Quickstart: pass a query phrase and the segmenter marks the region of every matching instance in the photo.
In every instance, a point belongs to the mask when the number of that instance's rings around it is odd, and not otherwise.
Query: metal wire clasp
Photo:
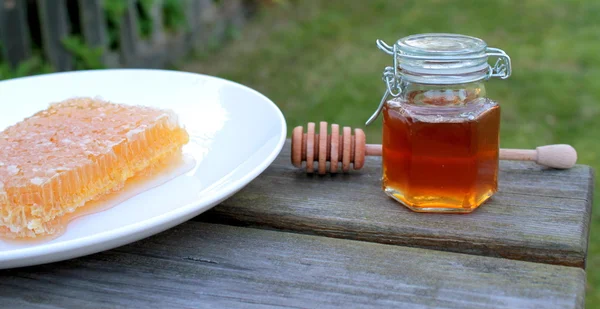
[[[498,57],[494,67],[489,66],[488,74],[486,80],[492,77],[499,77],[502,79],[508,78],[512,74],[511,61],[510,57],[502,50],[496,48],[492,48],[488,47],[486,50],[486,55],[489,57]]]
[[[377,109],[373,115],[367,120],[366,125],[368,125],[375,121],[380,113],[383,107],[387,97],[390,95],[396,97],[400,95],[402,91],[401,86],[401,78],[398,72],[397,57],[397,48],[396,44],[392,47],[387,44],[381,40],[378,39],[376,42],[378,48],[387,53],[393,56],[394,67],[387,66],[384,70],[382,78],[386,84],[387,88],[383,96]]]

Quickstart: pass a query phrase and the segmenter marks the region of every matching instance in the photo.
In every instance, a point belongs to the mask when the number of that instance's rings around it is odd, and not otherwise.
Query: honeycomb
[[[148,107],[117,104],[93,98],[74,98],[52,104],[47,108],[0,132],[0,236],[12,238],[33,238],[51,235],[61,230],[61,218],[67,216],[86,203],[121,189],[128,179],[142,174],[168,160],[181,155],[181,149],[189,140],[188,132],[178,122],[177,115],[171,111]]]

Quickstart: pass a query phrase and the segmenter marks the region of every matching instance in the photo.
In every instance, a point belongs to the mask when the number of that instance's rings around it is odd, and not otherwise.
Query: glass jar
[[[486,95],[485,83],[490,77],[508,78],[511,74],[510,58],[501,50],[487,47],[486,43],[480,39],[468,36],[452,34],[417,34],[400,39],[392,47],[378,39],[377,46],[393,57],[394,66],[386,68],[383,76],[387,89],[375,114],[367,121],[367,125],[383,113],[382,166],[382,187],[385,193],[407,207],[418,212],[436,212],[469,213],[476,209],[496,192],[499,163],[500,106]],[[487,62],[490,55],[498,58],[493,67]]]

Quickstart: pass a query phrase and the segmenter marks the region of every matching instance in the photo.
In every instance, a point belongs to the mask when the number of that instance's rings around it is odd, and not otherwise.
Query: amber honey
[[[382,182],[384,191],[389,195],[414,211],[427,212],[471,212],[485,201],[497,191],[499,143],[500,109],[495,102],[485,99],[479,99],[466,104],[451,105],[441,99],[433,99],[417,106],[408,101],[396,100],[389,101],[383,108],[383,138],[382,145],[383,175]]]

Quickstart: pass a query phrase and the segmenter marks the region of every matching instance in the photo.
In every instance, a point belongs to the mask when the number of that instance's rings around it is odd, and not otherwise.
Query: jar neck
[[[410,82],[402,82],[401,86],[402,90],[400,94],[397,98],[401,100],[405,104],[409,104],[419,106],[446,107],[456,107],[465,106],[478,101],[482,98],[486,98],[486,90],[484,81],[477,81],[475,82],[456,84],[426,84]]]

